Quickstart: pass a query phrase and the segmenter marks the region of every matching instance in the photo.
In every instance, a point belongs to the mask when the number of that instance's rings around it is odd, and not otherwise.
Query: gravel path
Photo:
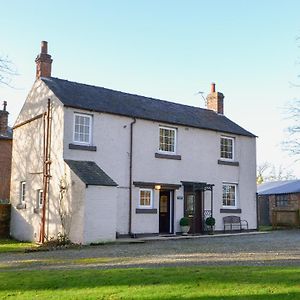
[[[215,236],[190,239],[169,240],[161,241],[148,241],[144,243],[138,243],[128,244],[124,243],[85,247],[78,249],[59,250],[55,251],[26,253],[9,253],[0,255],[0,270],[7,270],[24,269],[28,270],[55,269],[101,268],[105,269],[110,268],[149,267],[195,265],[210,265],[214,266],[225,265],[244,265],[248,266],[255,265],[296,266],[300,266],[300,230],[288,230],[284,231],[277,231],[258,234],[237,235],[229,236]]]

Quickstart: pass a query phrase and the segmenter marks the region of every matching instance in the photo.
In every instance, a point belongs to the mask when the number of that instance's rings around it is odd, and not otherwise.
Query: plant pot
[[[190,230],[190,226],[181,226],[182,235],[187,235],[189,230]]]

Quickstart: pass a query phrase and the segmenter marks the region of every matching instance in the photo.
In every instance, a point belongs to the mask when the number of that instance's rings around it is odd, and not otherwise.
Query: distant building
[[[8,117],[9,113],[6,109],[7,103],[4,101],[2,110],[0,110],[0,201],[8,201],[10,196],[10,189],[11,169],[12,147],[12,130],[8,126]]]
[[[257,191],[258,195],[258,217],[259,225],[271,225],[276,226],[280,225],[293,226],[299,226],[300,192],[300,180],[287,180],[285,181],[281,181],[269,182],[258,185]]]

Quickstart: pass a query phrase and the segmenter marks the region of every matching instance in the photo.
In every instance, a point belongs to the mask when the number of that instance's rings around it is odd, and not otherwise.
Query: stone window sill
[[[222,165],[235,166],[239,166],[239,162],[237,161],[228,161],[220,159],[218,160],[218,164]]]
[[[136,214],[157,214],[157,209],[148,209],[136,208]]]
[[[155,152],[155,157],[158,158],[166,159],[181,160],[181,155],[170,154],[156,153]]]
[[[22,203],[18,203],[20,204],[17,204],[16,208],[19,209],[26,209],[26,204]]]
[[[226,208],[222,208],[221,210],[220,208],[220,213],[241,213],[242,211],[241,209],[237,209],[236,207],[236,209]]]
[[[86,145],[82,145],[70,143],[69,145],[69,149],[76,150],[94,151],[97,151],[97,147],[95,146]]]

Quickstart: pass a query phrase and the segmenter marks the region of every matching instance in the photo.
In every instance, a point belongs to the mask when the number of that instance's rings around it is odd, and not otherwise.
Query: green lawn
[[[206,299],[215,300],[258,299],[263,300],[268,299],[300,299],[300,268],[284,267],[179,267],[177,268],[133,269],[91,270],[53,271],[6,271],[0,272],[0,299],[122,299]]]
[[[33,243],[27,242],[22,242],[11,239],[0,239],[0,253],[9,252],[23,252],[26,250],[24,249],[31,248],[35,247],[37,246]]]

